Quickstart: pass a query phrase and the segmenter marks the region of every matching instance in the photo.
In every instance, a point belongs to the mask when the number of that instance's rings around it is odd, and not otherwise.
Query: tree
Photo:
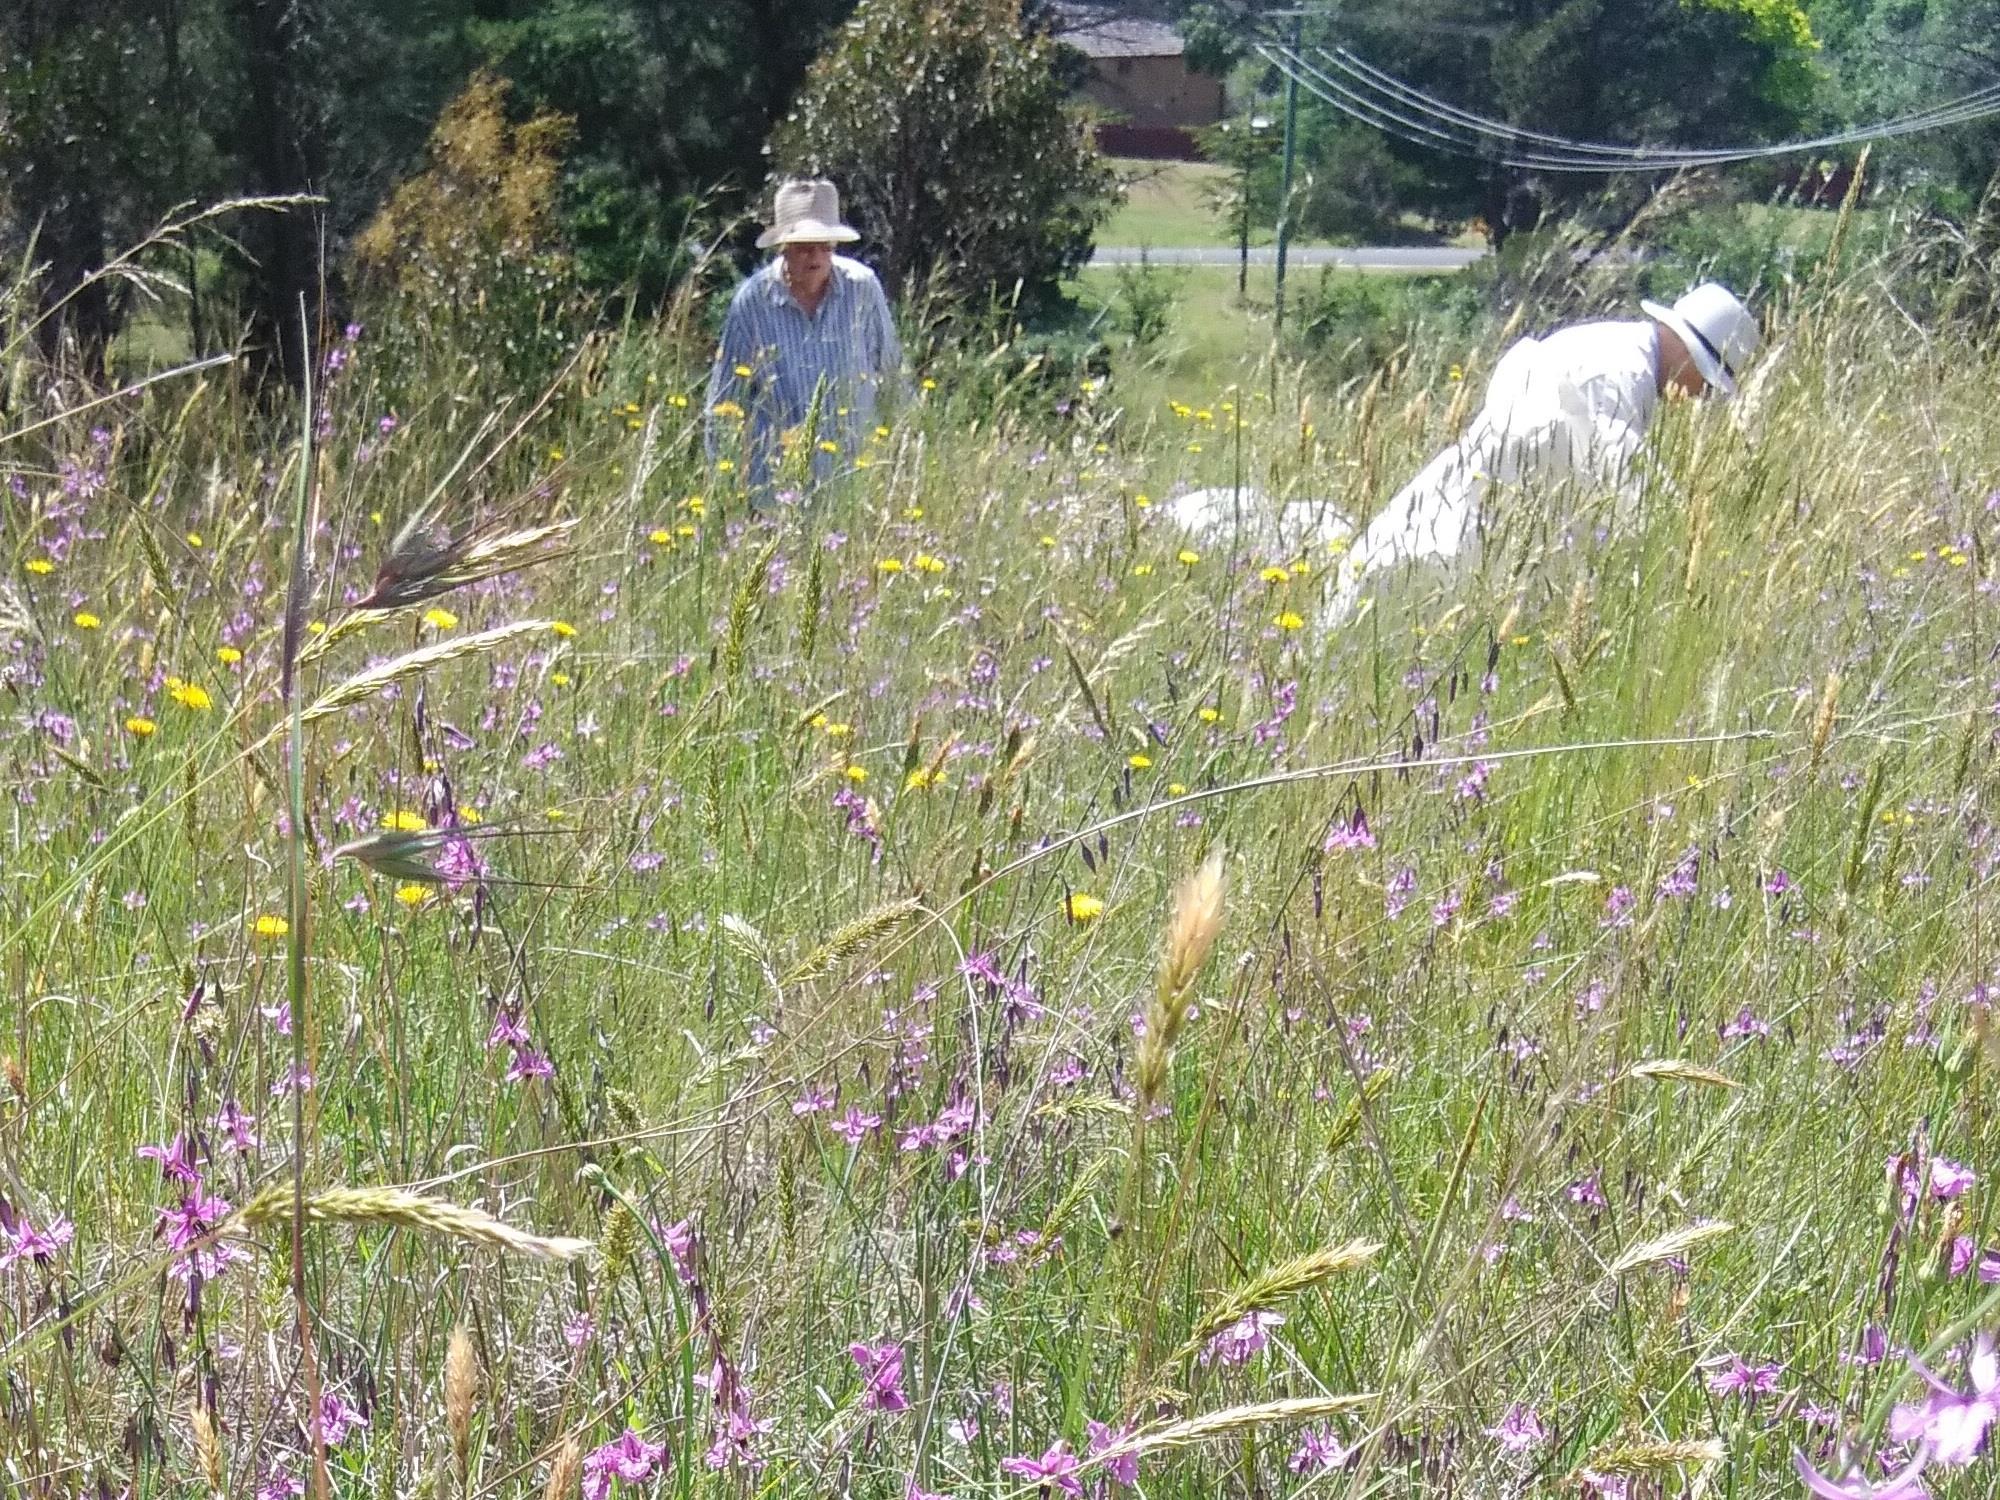
[[[1095,229],[1109,210],[1116,179],[1089,139],[1083,115],[1070,101],[1058,67],[1058,45],[1044,35],[1024,32],[1016,0],[863,0],[852,22],[813,67],[798,101],[772,140],[772,156],[783,173],[834,178],[892,293],[933,271],[959,293],[1042,296],[1088,256]]]

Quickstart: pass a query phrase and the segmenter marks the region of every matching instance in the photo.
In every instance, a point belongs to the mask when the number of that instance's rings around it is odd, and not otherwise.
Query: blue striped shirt
[[[835,254],[827,289],[816,311],[809,316],[794,299],[784,280],[782,259],[773,260],[743,282],[732,299],[707,393],[706,442],[710,461],[737,454],[751,484],[762,487],[775,480],[782,434],[797,431],[793,441],[811,445],[813,478],[823,480],[849,465],[876,424],[878,391],[898,383],[903,355],[883,289],[872,271],[857,261]],[[802,431],[818,397],[816,431]]]

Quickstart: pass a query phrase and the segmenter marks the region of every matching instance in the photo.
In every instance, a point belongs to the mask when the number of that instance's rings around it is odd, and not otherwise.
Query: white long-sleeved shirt
[[[1524,339],[1509,348],[1495,368],[1484,407],[1459,439],[1436,456],[1366,527],[1343,561],[1332,614],[1345,615],[1365,581],[1401,563],[1457,563],[1470,551],[1481,521],[1481,503],[1490,485],[1585,479],[1626,492],[1632,485],[1631,465],[1658,408],[1659,335],[1654,322],[1606,320],[1568,326],[1539,339]]]

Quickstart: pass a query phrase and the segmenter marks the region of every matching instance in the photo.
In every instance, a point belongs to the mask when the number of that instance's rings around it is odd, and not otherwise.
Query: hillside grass
[[[648,329],[594,342],[544,394],[385,310],[330,372],[312,442],[223,371],[96,407],[33,375],[0,442],[8,515],[6,998],[0,1004],[2,1459],[46,1493],[290,1493],[310,1476],[309,1380],[355,1412],[328,1461],[336,1494],[539,1494],[566,1450],[646,1434],[617,1493],[1024,1496],[1104,1425],[1137,1429],[1147,1495],[1596,1493],[1741,1495],[1791,1493],[1791,1453],[1879,1431],[1889,1363],[1850,1363],[1871,1323],[1902,1349],[1996,1322],[1989,1289],[1951,1250],[1992,1246],[1993,692],[1991,344],[1909,321],[1863,277],[1771,309],[1776,351],[1741,402],[1670,409],[1657,438],[1665,484],[1627,516],[1589,493],[1503,496],[1482,565],[1447,589],[1418,579],[1337,630],[1317,615],[1336,553],[1276,554],[1171,529],[1162,502],[1197,483],[1329,497],[1364,519],[1452,431],[1464,369],[1490,368],[1494,344],[1414,349],[1343,400],[1287,367],[1200,387],[1230,330],[1218,315],[1170,403],[1110,387],[998,399],[975,367],[939,367],[840,486],[758,513],[698,453],[699,370]],[[570,556],[371,617],[353,616],[404,518],[435,493],[448,527],[574,517]],[[318,504],[301,703],[353,700],[304,724],[303,826],[286,813],[281,608],[298,545],[285,511],[302,471]],[[1220,934],[1182,989],[1158,979],[1176,882],[1221,855]],[[301,1362],[285,1232],[295,1151],[307,1191],[404,1189],[330,1197],[302,1235],[311,1365]],[[575,1262],[536,1260],[442,1204],[596,1245]],[[293,851],[306,855],[310,919],[281,922]],[[1969,1193],[1925,1193],[1938,1158],[1972,1166]],[[1776,1367],[1762,1394],[1730,1384],[1731,1363]],[[303,1003],[287,1005],[289,945],[308,955]],[[1884,1163],[1903,1152],[1915,1192],[1884,1194]],[[1983,1465],[1938,1493],[1985,1494]],[[886,1342],[901,1373],[863,1385]]]

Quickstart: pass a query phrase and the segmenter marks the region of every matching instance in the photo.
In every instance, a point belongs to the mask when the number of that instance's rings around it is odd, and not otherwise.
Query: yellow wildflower
[[[1142,753],[1134,753],[1128,757],[1127,763],[1132,769],[1139,770],[1149,769],[1153,763],[1150,757]]]
[[[550,682],[557,687],[566,687],[571,685],[572,679],[569,674],[559,671],[551,673]]]
[[[937,387],[937,383],[934,378],[926,377],[920,381],[921,389],[925,391],[934,391]]]
[[[851,736],[853,732],[853,725],[844,721],[837,721],[824,724],[824,731],[829,738],[840,739]]]
[[[234,665],[240,663],[243,659],[243,654],[238,648],[228,645],[218,646],[216,653],[218,661],[225,665]]]
[[[673,543],[673,533],[668,528],[655,528],[648,534],[648,540],[656,546],[667,546]]]
[[[1184,566],[1191,567],[1197,564],[1200,560],[1199,554],[1191,549],[1182,548],[1177,554],[1177,561]]]
[[[1275,617],[1274,623],[1281,629],[1289,632],[1301,629],[1305,622],[1302,616],[1293,611],[1288,610],[1282,612]]]
[[[733,373],[739,378],[750,378],[754,373],[750,365],[738,363],[733,369]]]
[[[198,711],[207,711],[213,707],[213,702],[209,694],[198,684],[170,680],[169,694],[172,699],[183,706]]]
[[[574,637],[577,633],[576,628],[566,621],[558,620],[553,622],[551,628],[558,637],[565,638]]]
[[[428,822],[420,815],[410,810],[396,810],[386,815],[382,821],[383,828],[391,831],[409,833],[418,833],[427,831],[429,827]]]
[[[1175,797],[1186,795],[1187,789],[1184,784],[1176,782],[1170,782],[1167,787],[1167,794]]]
[[[1151,575],[1154,570],[1153,564],[1148,563],[1142,563],[1134,566],[1131,571],[1133,576],[1142,577]]]
[[[47,575],[54,571],[55,565],[50,559],[38,557],[28,561],[25,565],[28,572],[38,575]]]
[[[76,627],[83,630],[97,630],[101,625],[101,620],[99,616],[88,611],[77,611],[73,617],[73,622]]]
[[[407,908],[413,909],[425,903],[431,897],[431,892],[425,886],[415,883],[409,883],[398,887],[394,893],[395,899]]]
[[[205,545],[202,535],[198,532],[190,531],[185,534],[185,539],[190,547],[198,549]]]
[[[150,736],[156,732],[157,725],[150,719],[137,715],[126,718],[124,726],[129,734],[142,738]]]
[[[1066,913],[1073,922],[1087,923],[1100,917],[1104,909],[1104,903],[1101,898],[1085,892],[1071,892],[1065,902]]]
[[[433,607],[425,612],[422,617],[423,623],[437,630],[448,630],[456,628],[459,623],[458,617],[452,612],[441,607]]]
[[[1198,716],[1204,723],[1213,724],[1218,723],[1221,718],[1220,711],[1211,706],[1204,706],[1198,712]]]
[[[849,764],[845,769],[844,774],[849,781],[857,785],[866,782],[869,774],[863,766]]]
[[[1281,585],[1288,582],[1290,576],[1286,568],[1275,566],[1268,566],[1261,570],[1260,576],[1263,581],[1276,585]]]
[[[1153,502],[1147,494],[1140,493],[1135,496],[1133,501],[1135,508],[1142,509],[1150,508]]]
[[[285,917],[273,914],[264,914],[257,917],[254,924],[254,930],[257,936],[265,938],[278,938],[286,936],[289,931],[289,923]]]
[[[931,786],[933,779],[930,771],[922,766],[911,770],[906,777],[904,785],[905,791],[923,790]]]
[[[903,571],[904,565],[900,559],[892,558],[886,558],[878,561],[876,565],[879,572],[886,574],[895,574]]]
[[[460,821],[465,824],[474,825],[481,823],[484,819],[478,809],[468,804],[459,804],[456,810]]]

